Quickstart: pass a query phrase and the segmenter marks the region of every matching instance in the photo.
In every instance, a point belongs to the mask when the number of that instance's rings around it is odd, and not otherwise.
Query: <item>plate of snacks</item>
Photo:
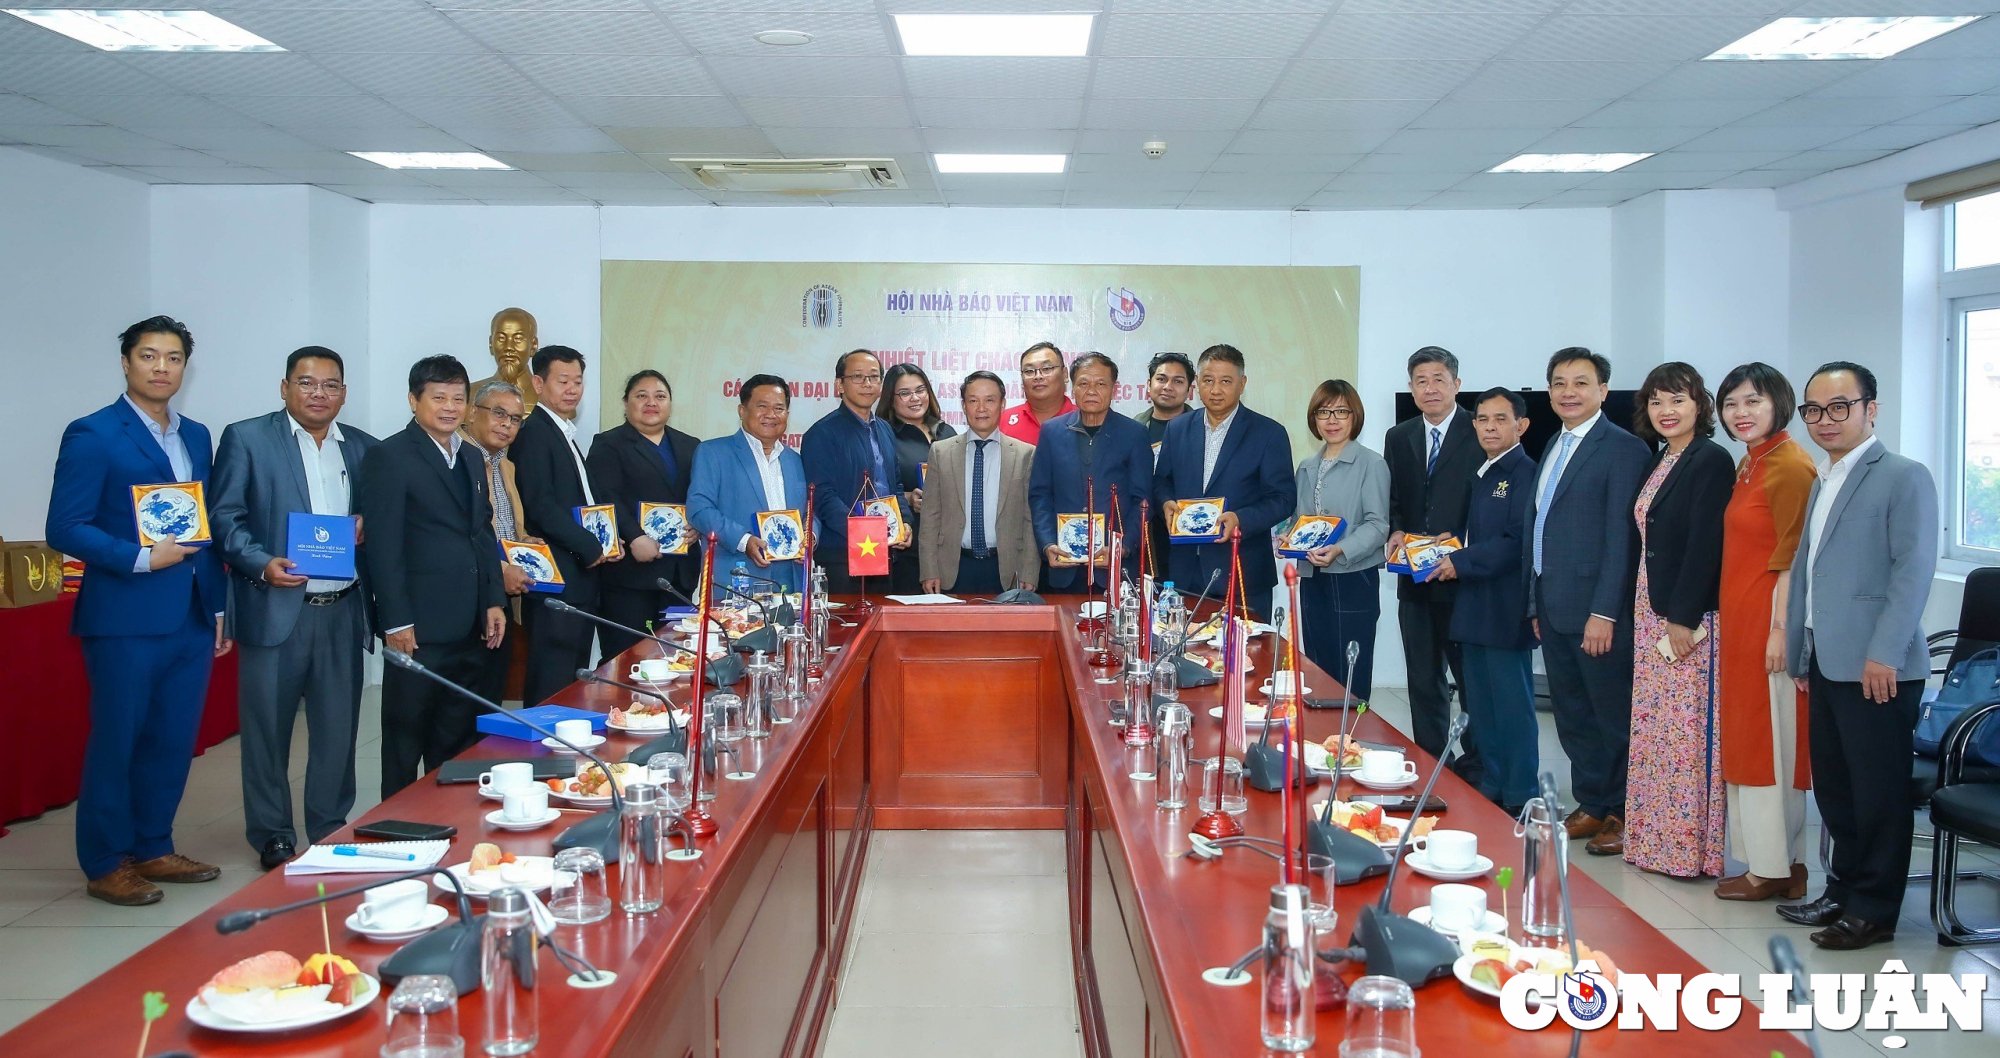
[[[582,806],[602,806],[611,804],[610,780],[598,764],[580,761],[576,776],[568,779],[554,778],[546,781],[552,796]],[[612,765],[620,793],[631,783],[644,781],[646,773],[643,765],[620,762]]]
[[[1621,973],[1607,953],[1581,943],[1577,945],[1577,962],[1572,964],[1566,944],[1555,948],[1533,947],[1511,943],[1503,936],[1487,933],[1468,933],[1459,937],[1462,954],[1453,964],[1454,975],[1470,990],[1497,1000],[1509,980],[1525,973],[1556,977],[1569,973],[1576,965],[1591,964],[1615,986]],[[1527,998],[1530,1006],[1540,1005],[1532,991]]]
[[[284,951],[267,951],[225,967],[211,978],[185,1006],[189,1019],[201,1027],[226,1032],[257,1033],[283,1032],[326,1023],[346,1016],[368,1005],[381,991],[380,983],[346,959],[329,953],[316,953],[303,963]]]
[[[644,702],[635,699],[625,708],[614,707],[609,712],[607,727],[613,730],[628,732],[656,732],[668,730],[677,724],[685,727],[691,717],[686,711],[678,709],[672,710],[672,720],[669,719],[667,707],[656,702]]]
[[[543,891],[551,887],[554,879],[553,857],[519,855],[501,850],[496,844],[483,842],[475,845],[468,862],[447,866],[446,870],[460,881],[469,897],[482,899],[501,888],[514,887],[530,891]],[[434,878],[433,882],[441,891],[456,893],[455,889],[447,882]]]
[[[1387,851],[1392,851],[1400,841],[1404,830],[1413,826],[1410,821],[1386,815],[1382,806],[1363,802],[1334,802],[1331,815],[1332,825],[1364,837]],[[1419,837],[1427,834],[1437,825],[1438,817],[1426,816],[1416,819],[1411,837]],[[1311,804],[1310,810],[1314,818],[1320,818],[1325,810],[1325,800]]]

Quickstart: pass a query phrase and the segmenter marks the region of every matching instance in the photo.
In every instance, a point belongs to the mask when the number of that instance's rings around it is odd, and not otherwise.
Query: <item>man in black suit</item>
[[[1568,347],[1555,352],[1547,367],[1550,400],[1563,428],[1546,446],[1535,482],[1536,504],[1523,550],[1530,578],[1529,605],[1541,643],[1559,738],[1572,764],[1572,788],[1578,806],[1565,821],[1569,838],[1591,838],[1592,850],[1622,846],[1632,693],[1632,624],[1638,536],[1632,508],[1651,457],[1646,444],[1601,415],[1612,367],[1607,358],[1582,347]]]
[[[546,541],[565,584],[560,598],[579,609],[594,613],[600,609],[599,565],[607,558],[596,537],[577,520],[575,508],[599,503],[587,470],[575,417],[583,394],[585,362],[578,350],[564,346],[545,346],[532,357],[532,380],[538,402],[520,429],[510,453],[523,506],[523,526],[528,533]],[[575,670],[588,664],[594,626],[578,616],[550,612],[532,595],[527,600],[523,623],[528,639],[523,705],[539,705],[573,681]]]
[[[699,574],[699,548],[691,545],[685,554],[663,554],[659,542],[643,532],[639,516],[640,503],[686,503],[698,439],[668,425],[673,406],[672,388],[660,371],[646,369],[631,375],[625,386],[625,423],[595,436],[586,463],[599,502],[616,505],[618,531],[628,555],[603,569],[601,576],[601,617],[638,629],[659,617],[668,597],[655,583],[663,577],[692,597]],[[614,657],[639,641],[635,635],[599,628],[600,660]]]
[[[474,685],[504,635],[503,591],[484,480],[476,453],[465,450],[456,429],[466,410],[468,375],[459,360],[443,355],[424,358],[411,367],[408,386],[413,422],[370,449],[362,464],[359,508],[368,536],[362,553],[384,642],[453,681]],[[393,665],[385,670],[382,700],[382,796],[386,798],[468,747],[477,737],[473,721],[479,709],[458,694]]]
[[[1438,346],[1427,346],[1410,355],[1407,365],[1410,390],[1421,414],[1392,426],[1385,435],[1384,455],[1390,470],[1390,536],[1386,547],[1393,552],[1405,535],[1451,532],[1463,525],[1472,481],[1483,459],[1470,416],[1455,401],[1461,385],[1457,356]],[[1398,578],[1399,622],[1405,659],[1414,741],[1432,756],[1443,756],[1452,716],[1452,685],[1464,690],[1463,655],[1449,633],[1457,586],[1445,580],[1419,582],[1411,576]],[[1469,725],[1460,740],[1461,752],[1453,766],[1467,782],[1478,787],[1481,767],[1473,739],[1477,729]]]

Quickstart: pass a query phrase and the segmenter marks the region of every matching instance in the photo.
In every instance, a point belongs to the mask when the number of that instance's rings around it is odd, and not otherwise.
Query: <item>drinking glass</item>
[[[1346,1011],[1346,1029],[1340,1048],[1340,1058],[1420,1058],[1415,1029],[1415,998],[1409,985],[1399,979],[1381,975],[1361,977],[1349,988]]]
[[[663,752],[652,755],[647,762],[647,782],[661,788],[664,808],[668,815],[678,815],[686,811],[691,797],[688,759],[685,754],[674,752]]]
[[[742,696],[729,693],[719,693],[711,696],[707,701],[713,727],[710,735],[718,745],[729,745],[746,738],[745,705]]]
[[[554,858],[553,869],[554,879],[548,906],[551,916],[558,922],[568,924],[588,924],[608,918],[612,908],[604,859],[596,848],[577,847],[559,851]]]
[[[1226,756],[1204,760],[1204,771],[1197,804],[1203,814],[1215,811],[1216,803],[1218,760],[1221,765],[1221,806],[1223,811],[1231,815],[1243,815],[1247,810],[1247,799],[1242,768],[1242,760]]]
[[[386,1041],[379,1050],[380,1058],[463,1058],[464,1042],[459,1033],[456,1002],[457,992],[450,978],[444,975],[423,974],[403,977],[386,1001],[387,1021]]]

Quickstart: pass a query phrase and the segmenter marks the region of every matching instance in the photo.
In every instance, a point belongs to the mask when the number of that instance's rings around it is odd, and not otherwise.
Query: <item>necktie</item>
[[[1543,568],[1543,538],[1549,507],[1576,441],[1576,434],[1563,432],[1557,457],[1544,482],[1538,498],[1535,518],[1532,556],[1534,572],[1539,577]]]
[[[985,529],[985,487],[985,465],[984,448],[992,441],[975,439],[970,498],[970,544],[975,556],[983,558],[988,548]]]
[[[1439,427],[1433,426],[1430,431],[1430,444],[1426,468],[1427,476],[1433,472],[1440,452],[1441,442],[1441,431]]]

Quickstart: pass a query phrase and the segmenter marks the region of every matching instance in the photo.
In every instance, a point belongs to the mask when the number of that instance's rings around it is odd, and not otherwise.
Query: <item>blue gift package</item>
[[[590,720],[594,734],[605,731],[608,718],[607,714],[559,705],[544,705],[535,707],[507,711],[503,714],[483,713],[475,718],[476,729],[481,733],[540,743],[545,736],[535,732],[521,721],[523,717],[552,732],[559,721],[574,719]]]

